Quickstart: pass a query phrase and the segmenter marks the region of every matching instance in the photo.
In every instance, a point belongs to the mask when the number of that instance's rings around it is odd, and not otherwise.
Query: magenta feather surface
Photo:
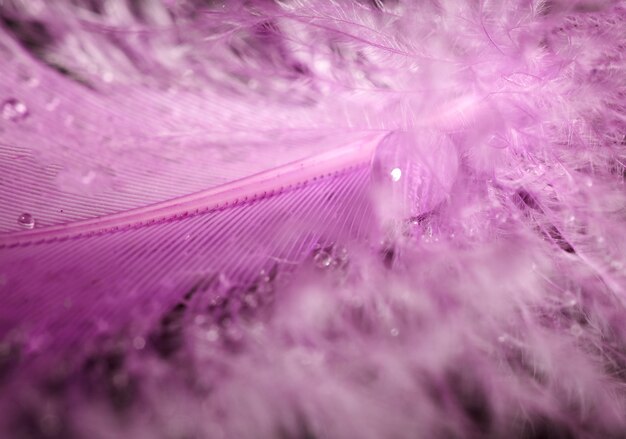
[[[0,0],[0,438],[70,438],[300,438],[626,438],[626,2],[619,0],[100,0]]]

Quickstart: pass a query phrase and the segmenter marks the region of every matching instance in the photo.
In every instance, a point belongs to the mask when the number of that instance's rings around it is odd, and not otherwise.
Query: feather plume
[[[623,0],[132,0],[0,0],[0,432],[10,438],[466,438],[620,438],[626,434],[626,8]]]

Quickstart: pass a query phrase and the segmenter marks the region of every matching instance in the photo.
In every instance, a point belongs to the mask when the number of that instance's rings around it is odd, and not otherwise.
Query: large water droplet
[[[35,225],[35,220],[33,216],[28,213],[24,213],[19,216],[17,220],[18,224],[27,229],[33,229]]]
[[[20,121],[25,119],[29,116],[29,112],[27,106],[21,101],[14,98],[10,98],[5,100],[0,107],[0,113],[4,119],[9,120],[15,122]]]
[[[458,168],[458,160],[456,150],[450,139],[444,134],[428,130],[422,130],[413,132],[391,132],[377,146],[371,165],[371,173],[372,191],[379,220],[384,227],[394,224],[400,224],[408,219],[430,211],[446,198],[455,180]]]

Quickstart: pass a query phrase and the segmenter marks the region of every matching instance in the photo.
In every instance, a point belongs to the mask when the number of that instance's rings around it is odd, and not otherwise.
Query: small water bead
[[[577,337],[580,337],[583,333],[583,328],[578,324],[573,324],[570,328],[570,330],[573,335]]]
[[[219,328],[214,325],[210,327],[210,329],[206,331],[205,336],[206,340],[210,342],[214,342],[218,340],[219,336]]]
[[[321,269],[325,269],[331,266],[333,261],[332,255],[325,249],[317,249],[314,254],[313,260],[316,266]]]
[[[138,336],[134,338],[132,342],[133,347],[138,350],[142,350],[145,346],[146,345],[146,341],[143,337],[139,336]]]
[[[348,264],[349,260],[349,255],[348,250],[344,247],[334,248],[334,253],[335,265],[339,267],[344,267]]]
[[[35,226],[35,220],[33,216],[28,213],[24,213],[19,216],[17,220],[18,224],[27,229],[33,229]]]
[[[313,250],[313,262],[317,268],[325,270],[330,269],[338,269],[346,267],[349,261],[349,255],[347,249],[342,246],[329,245],[325,247],[318,247]]]
[[[564,292],[562,300],[564,305],[568,307],[573,307],[577,305],[578,301],[576,297],[570,290]]]
[[[29,116],[29,112],[27,106],[21,101],[17,99],[13,98],[9,98],[3,102],[0,108],[0,113],[5,120],[16,122],[21,121],[25,119]]]

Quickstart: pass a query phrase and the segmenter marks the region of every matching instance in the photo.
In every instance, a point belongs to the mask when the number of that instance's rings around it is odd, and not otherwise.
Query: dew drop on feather
[[[371,164],[371,189],[378,208],[378,217],[382,223],[406,220],[432,210],[435,206],[445,199],[451,188],[457,173],[458,161],[455,147],[445,134],[432,131],[422,130],[415,132],[392,132],[382,139],[376,148]]]
[[[19,216],[17,220],[18,224],[24,228],[29,229],[33,229],[35,225],[35,220],[33,216],[29,213],[24,213]]]
[[[319,249],[314,252],[313,260],[316,266],[321,269],[325,269],[330,268],[333,262],[333,258],[330,252],[325,249]]]

